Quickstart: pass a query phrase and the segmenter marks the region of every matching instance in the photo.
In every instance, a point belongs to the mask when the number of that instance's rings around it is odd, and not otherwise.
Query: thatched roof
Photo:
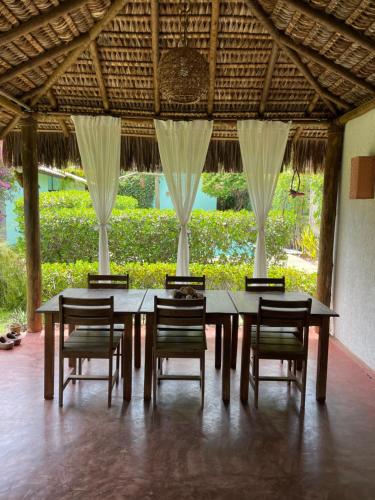
[[[160,163],[154,135],[152,117],[181,119],[214,118],[214,131],[206,168],[215,169],[219,165],[236,170],[240,165],[235,123],[237,119],[254,118],[293,120],[286,160],[290,158],[293,140],[293,159],[301,167],[320,168],[325,154],[326,126],[328,122],[372,98],[375,90],[375,5],[367,0],[244,0],[190,0],[191,8],[188,29],[190,45],[199,49],[208,59],[210,66],[210,86],[207,98],[191,105],[169,103],[160,95],[157,68],[158,59],[167,50],[177,46],[180,36],[180,1],[127,0],[0,0],[0,136],[6,136],[7,157],[19,163],[18,133],[21,101],[38,114],[39,138],[39,159],[58,166],[79,157],[70,114],[109,114],[123,117],[122,131],[126,145],[122,166],[152,169]]]

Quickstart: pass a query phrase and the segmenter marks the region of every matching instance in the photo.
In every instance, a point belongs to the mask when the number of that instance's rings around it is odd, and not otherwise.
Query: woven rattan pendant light
[[[209,68],[208,63],[201,53],[196,49],[188,47],[187,33],[188,19],[190,8],[189,0],[181,10],[181,23],[182,29],[181,46],[172,49],[165,53],[161,56],[158,69],[159,73],[160,89],[162,96],[171,102],[183,104],[194,103],[206,96],[208,88],[209,78]]]

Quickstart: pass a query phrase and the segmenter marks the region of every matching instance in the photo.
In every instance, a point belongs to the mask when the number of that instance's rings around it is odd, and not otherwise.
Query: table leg
[[[251,317],[247,315],[244,315],[243,332],[242,346],[241,367],[240,392],[240,396],[242,403],[247,403],[248,399],[249,383],[250,355],[250,341],[251,321]]]
[[[123,392],[123,396],[125,400],[130,401],[132,393],[132,333],[132,314],[125,315],[124,322],[125,331],[124,334],[124,350],[123,354],[124,358],[124,371]]]
[[[141,315],[139,314],[135,314],[134,323],[134,367],[138,370],[141,366]]]
[[[224,402],[229,402],[230,398],[230,369],[231,347],[231,323],[230,316],[226,315],[224,320],[223,327],[223,355],[222,378],[222,398]]]
[[[154,314],[146,314],[146,337],[145,342],[144,379],[144,400],[151,400],[152,378],[152,358],[153,336],[153,332]]]
[[[54,332],[53,313],[45,313],[45,327],[44,350],[44,398],[48,400],[53,399],[54,395],[54,347],[55,339]]]
[[[232,334],[231,355],[231,367],[232,369],[236,369],[237,352],[238,342],[238,336],[239,316],[236,314],[232,316]]]
[[[222,325],[220,324],[216,324],[215,327],[215,368],[220,370],[221,366],[222,348]]]
[[[329,340],[329,331],[330,317],[323,317],[321,321],[319,336],[318,347],[317,367],[316,390],[316,400],[324,404],[326,397],[327,371],[328,362]]]

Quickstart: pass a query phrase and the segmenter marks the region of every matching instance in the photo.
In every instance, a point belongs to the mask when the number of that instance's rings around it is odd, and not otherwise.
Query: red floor
[[[179,500],[188,499],[325,499],[330,500],[375,499],[375,382],[373,375],[361,367],[335,341],[331,342],[329,364],[327,403],[321,407],[315,400],[316,337],[312,336],[309,364],[308,392],[304,419],[300,419],[298,412],[299,393],[292,389],[288,394],[287,384],[269,383],[261,384],[259,410],[255,411],[251,394],[246,408],[239,401],[239,366],[232,374],[232,397],[230,406],[223,405],[220,396],[220,373],[214,369],[213,348],[213,333],[210,329],[206,369],[206,404],[203,414],[199,409],[199,385],[195,382],[163,382],[159,392],[159,403],[157,411],[143,401],[143,369],[134,372],[133,400],[128,404],[122,405],[121,390],[115,390],[113,406],[109,411],[106,407],[106,384],[102,382],[82,382],[66,388],[64,409],[60,409],[56,401],[43,401],[43,338],[36,334],[27,336],[21,347],[9,352],[0,351],[0,499],[121,499],[126,498]],[[91,361],[88,369],[101,368],[100,363]],[[277,362],[273,369],[281,370]]]

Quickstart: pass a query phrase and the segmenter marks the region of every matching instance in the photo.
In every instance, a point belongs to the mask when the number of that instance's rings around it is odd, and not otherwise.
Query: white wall
[[[347,123],[345,130],[343,156],[342,176],[339,195],[338,220],[336,243],[336,256],[334,274],[333,307],[340,314],[340,318],[334,320],[334,335],[364,362],[375,370],[375,199],[365,200],[349,200],[349,193],[351,158],[357,156],[364,156],[375,155],[375,109],[362,116]]]

